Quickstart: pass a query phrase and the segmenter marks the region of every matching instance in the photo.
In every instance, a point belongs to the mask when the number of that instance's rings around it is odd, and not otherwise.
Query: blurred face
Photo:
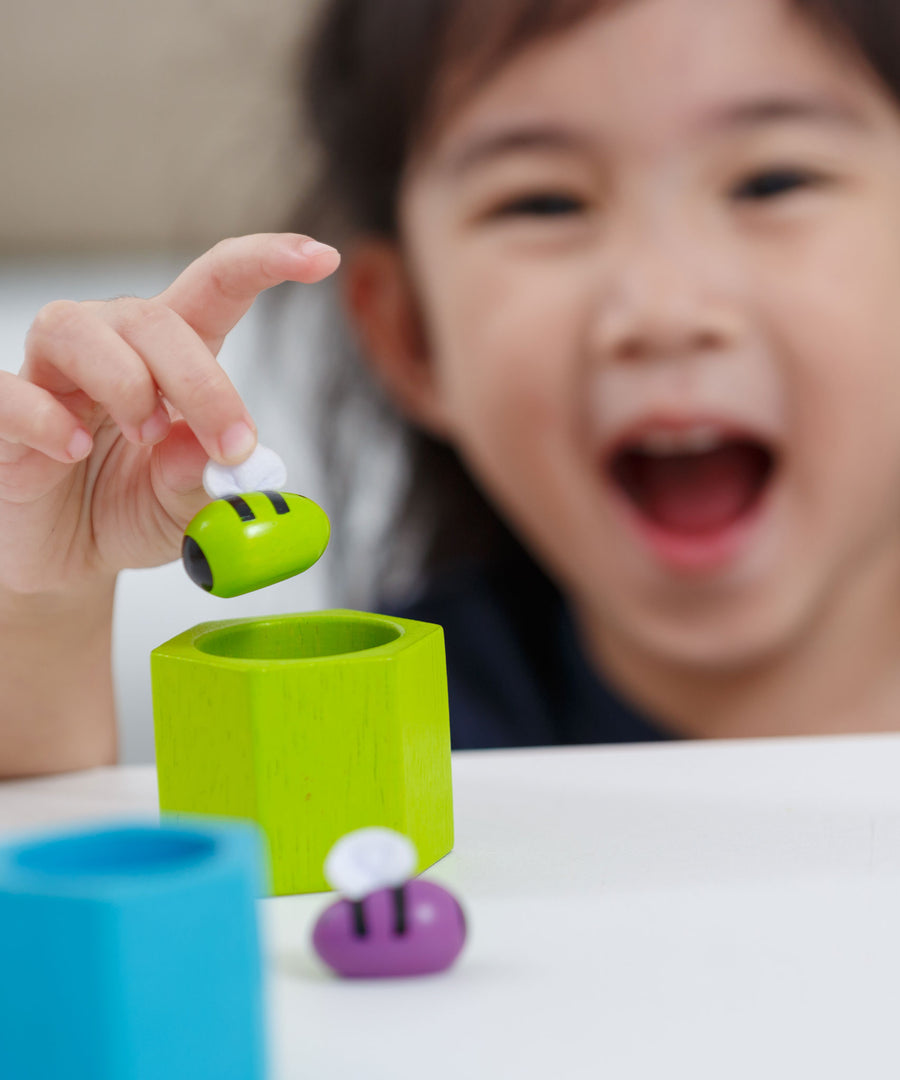
[[[588,631],[672,663],[715,667],[747,664],[805,633],[869,566],[897,562],[900,551],[900,121],[887,96],[778,0],[630,0],[516,56],[458,110],[409,168],[402,194],[402,235],[418,288],[431,354],[434,411],[475,476],[567,593]]]

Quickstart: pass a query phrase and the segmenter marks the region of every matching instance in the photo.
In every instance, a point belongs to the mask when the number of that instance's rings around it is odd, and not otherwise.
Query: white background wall
[[[37,0],[4,4],[0,52],[0,140],[4,164],[0,184],[0,251],[160,250],[211,243],[225,235],[279,228],[309,172],[310,152],[300,139],[295,89],[298,46],[319,4],[316,0]]]

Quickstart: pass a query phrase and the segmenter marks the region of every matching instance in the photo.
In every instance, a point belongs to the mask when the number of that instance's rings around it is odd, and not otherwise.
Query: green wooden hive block
[[[150,655],[160,808],[164,812],[214,815],[257,821],[269,839],[274,894],[327,890],[322,862],[335,841],[353,829],[374,825],[388,826],[409,836],[418,848],[420,871],[452,850],[453,832],[449,724],[443,630],[432,624],[351,611],[338,610],[296,615],[231,620],[201,624],[156,648]]]

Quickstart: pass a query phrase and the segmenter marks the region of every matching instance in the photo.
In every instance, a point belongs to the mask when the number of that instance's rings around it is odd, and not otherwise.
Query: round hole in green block
[[[93,877],[129,876],[163,873],[180,869],[209,857],[216,851],[216,843],[212,838],[188,832],[137,826],[107,830],[38,842],[19,851],[15,860],[20,868],[48,876]]]
[[[254,620],[213,630],[200,636],[195,643],[197,649],[209,655],[241,660],[302,660],[358,653],[391,643],[401,637],[402,629],[395,624],[376,619],[336,617],[299,617],[286,619]]]

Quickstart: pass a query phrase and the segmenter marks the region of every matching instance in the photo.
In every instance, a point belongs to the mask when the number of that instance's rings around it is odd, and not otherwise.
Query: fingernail
[[[226,429],[219,441],[222,458],[229,462],[239,462],[248,456],[256,444],[256,434],[246,422],[241,421]]]
[[[167,413],[159,406],[151,416],[140,428],[140,440],[144,443],[150,444],[159,441],[167,431],[170,425],[170,421]]]
[[[67,446],[66,451],[72,461],[82,460],[90,453],[93,443],[91,435],[85,429],[77,429],[72,436]]]
[[[338,254],[337,249],[313,239],[306,239],[300,246],[300,251],[307,256],[314,256],[322,254]]]

